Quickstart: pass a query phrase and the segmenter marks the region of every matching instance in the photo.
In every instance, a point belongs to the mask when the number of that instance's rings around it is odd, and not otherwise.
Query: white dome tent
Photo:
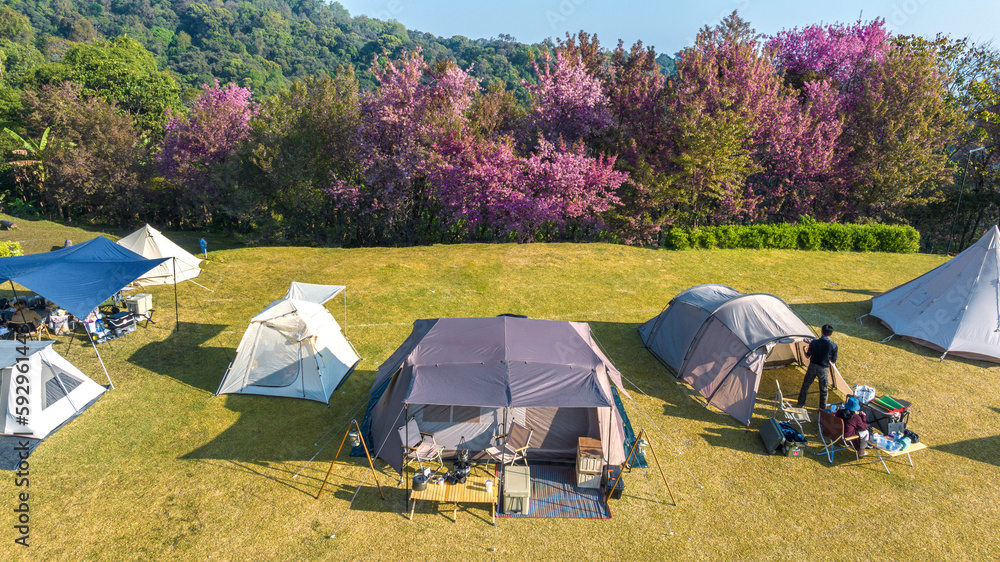
[[[0,433],[36,439],[43,439],[65,422],[79,413],[91,402],[107,390],[93,381],[52,348],[53,341],[30,341],[25,342],[0,340],[0,405],[3,409],[2,426]],[[18,403],[18,398],[27,397],[27,404]],[[25,407],[28,414],[23,418],[20,414]],[[19,388],[28,389],[26,394],[20,392]]]
[[[198,277],[201,272],[200,264],[203,260],[191,254],[164,236],[161,232],[147,224],[142,228],[119,240],[118,244],[148,259],[167,258],[171,259],[155,267],[133,282],[137,285],[142,286],[173,284]]]
[[[293,282],[288,294],[302,298],[284,298],[273,302],[252,319],[237,349],[237,355],[227,371],[216,394],[251,394],[308,399],[328,403],[330,396],[350,374],[360,360],[359,355],[343,334],[340,327],[323,304],[344,290],[343,286],[310,285]]]

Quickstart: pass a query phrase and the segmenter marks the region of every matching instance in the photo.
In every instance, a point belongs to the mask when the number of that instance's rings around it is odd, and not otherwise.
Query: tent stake
[[[332,469],[345,443],[351,429],[352,424],[357,430],[360,437],[361,433],[360,427],[356,419],[352,419],[348,426],[337,452],[332,460],[326,476],[316,497],[318,500],[322,492],[332,471]],[[378,481],[377,474],[373,466],[373,462],[363,437],[361,439],[371,471],[375,479],[376,484],[383,500],[385,500],[384,494]]]
[[[175,302],[175,332],[179,330],[179,310],[177,290],[177,286],[176,263],[177,259],[175,255],[173,258],[172,256],[173,268],[173,279]]]

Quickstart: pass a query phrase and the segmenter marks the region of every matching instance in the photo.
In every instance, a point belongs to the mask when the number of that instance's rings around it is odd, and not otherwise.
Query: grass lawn
[[[871,319],[855,320],[869,310],[868,298],[941,264],[942,256],[780,251],[667,251],[607,245],[540,244],[536,245],[465,245],[399,249],[254,248],[213,251],[199,281],[214,293],[187,282],[179,286],[181,326],[175,330],[171,287],[152,288],[157,323],[100,349],[116,386],[79,418],[47,439],[31,457],[31,549],[14,546],[13,509],[18,490],[10,473],[0,481],[1,558],[30,560],[83,559],[413,559],[461,557],[516,559],[723,559],[774,558],[987,559],[1000,552],[1000,366],[955,358],[940,362],[936,353],[899,339],[879,343],[889,332]],[[421,503],[412,522],[404,517],[404,496],[395,473],[376,460],[387,499],[380,500],[364,461],[343,454],[321,499],[314,498],[352,411],[365,402],[376,368],[408,335],[414,318],[489,316],[507,312],[539,318],[588,322],[613,361],[645,394],[628,387],[637,403],[625,402],[635,429],[647,428],[679,504],[670,506],[656,468],[629,474],[624,498],[612,504],[613,520],[498,520],[498,553],[491,553],[495,534],[485,507],[469,506],[452,524],[450,507]],[[849,383],[864,383],[915,403],[909,424],[931,448],[913,455],[913,468],[896,458],[889,476],[871,455],[860,462],[841,452],[832,466],[811,447],[804,459],[765,455],[756,429],[770,416],[776,377],[788,396],[796,393],[804,371],[792,367],[764,373],[751,429],[694,400],[643,347],[636,330],[685,287],[710,282],[727,284],[744,292],[769,292],[785,299],[811,327],[833,323],[840,348],[840,369]],[[327,406],[316,402],[246,396],[212,397],[251,316],[284,293],[290,280],[348,285],[348,335],[365,359]],[[16,238],[36,252],[95,234],[53,224],[20,220]],[[89,344],[62,336],[55,348],[98,382],[106,382]],[[333,426],[334,442],[303,468],[320,448],[314,445]],[[328,304],[339,322],[344,316],[340,298]]]

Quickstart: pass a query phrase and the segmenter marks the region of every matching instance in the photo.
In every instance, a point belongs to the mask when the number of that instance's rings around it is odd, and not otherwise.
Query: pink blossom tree
[[[248,137],[250,130],[250,121],[257,112],[257,107],[249,90],[231,83],[222,87],[216,79],[214,85],[203,85],[203,92],[186,116],[171,117],[167,124],[162,149],[158,156],[158,164],[165,177],[181,191],[181,202],[190,218],[196,221],[204,221],[210,219],[212,208],[218,205],[221,194],[219,186],[214,184],[213,176],[227,161],[240,143]]]

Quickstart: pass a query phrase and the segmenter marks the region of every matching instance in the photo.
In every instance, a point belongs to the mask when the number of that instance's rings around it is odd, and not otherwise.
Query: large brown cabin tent
[[[488,318],[450,318],[417,320],[408,339],[381,365],[371,391],[371,402],[363,425],[370,450],[396,469],[402,470],[402,449],[397,429],[413,416],[422,430],[435,433],[436,442],[452,452],[463,437],[471,451],[481,451],[493,444],[491,437],[513,418],[533,429],[528,455],[530,459],[573,460],[578,436],[600,439],[609,464],[625,462],[625,429],[613,397],[612,383],[623,393],[620,373],[612,366],[591,337],[588,324],[509,317]]]

